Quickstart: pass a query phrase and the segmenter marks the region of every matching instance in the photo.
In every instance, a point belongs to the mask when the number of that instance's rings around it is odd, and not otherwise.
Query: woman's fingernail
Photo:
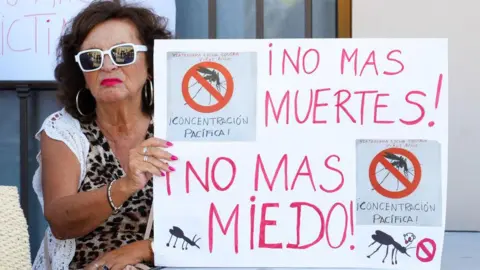
[[[173,146],[173,143],[167,141],[166,144],[168,146]]]
[[[171,166],[170,166],[167,168],[171,171],[175,171],[175,169]]]
[[[173,155],[171,156],[171,160],[178,160],[178,157]]]
[[[165,176],[165,173],[163,172],[161,172],[161,176]]]

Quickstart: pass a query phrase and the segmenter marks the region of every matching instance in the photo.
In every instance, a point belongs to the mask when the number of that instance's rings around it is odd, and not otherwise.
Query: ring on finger
[[[148,147],[145,146],[143,149],[143,154],[145,155],[147,152],[148,151]]]
[[[146,163],[148,159],[148,156],[145,155],[143,159]]]

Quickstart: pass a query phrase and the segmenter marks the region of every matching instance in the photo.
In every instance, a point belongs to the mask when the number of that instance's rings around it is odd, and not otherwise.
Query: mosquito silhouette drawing
[[[394,240],[392,236],[380,230],[376,230],[375,233],[371,236],[374,241],[368,247],[372,246],[373,244],[377,243],[380,245],[369,255],[367,255],[367,258],[371,258],[371,256],[378,252],[381,247],[385,245],[386,247],[386,252],[382,262],[383,264],[389,253],[389,246],[392,245],[393,249],[391,253],[391,261],[392,265],[397,264],[397,256],[399,251],[404,254],[410,257],[411,256],[407,253],[408,249],[416,248],[414,247],[409,247],[417,237],[412,233],[407,233],[403,235],[406,246],[403,246],[399,243]]]
[[[401,156],[396,155],[386,151],[385,150],[384,155],[385,158],[390,160],[390,164],[394,167],[399,170],[403,170],[403,173],[406,178],[409,179],[409,175],[414,176],[413,172],[412,174],[413,168],[409,168],[407,163],[407,159]],[[381,185],[391,173],[389,170],[386,176],[385,176],[379,184]],[[386,169],[387,168],[384,168],[375,173],[377,174]],[[399,181],[397,181],[397,192],[399,188]],[[374,190],[374,188],[371,189]]]
[[[176,243],[179,238],[183,240],[182,246],[182,250],[186,250],[188,249],[188,245],[194,246],[200,249],[200,248],[197,244],[197,242],[202,238],[197,238],[195,241],[196,235],[191,239],[185,236],[183,230],[178,227],[174,226],[170,230],[169,228],[170,238],[166,246],[169,247],[172,239],[172,237],[176,237],[175,241],[172,248],[176,248]]]
[[[222,90],[226,90],[226,87],[223,85],[226,83],[225,81],[221,82],[220,75],[221,74],[213,69],[210,69],[200,66],[196,69],[202,76],[205,80],[215,85],[216,90],[220,93],[222,93]],[[193,96],[192,99],[196,99],[195,98],[200,92],[203,88],[202,84],[197,91]],[[210,106],[212,100],[212,96],[210,93],[209,98],[209,104]],[[188,87],[190,88],[198,84],[198,81]],[[184,104],[187,105],[187,103]]]

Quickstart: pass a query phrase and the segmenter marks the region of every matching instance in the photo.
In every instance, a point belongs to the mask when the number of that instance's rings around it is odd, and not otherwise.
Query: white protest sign
[[[155,261],[159,266],[178,267],[288,267],[402,269],[440,269],[444,238],[448,163],[448,44],[446,39],[274,39],[260,40],[157,40],[155,46],[155,136],[174,143],[168,151],[179,158],[169,163],[176,171],[154,179]]]
[[[0,81],[54,81],[54,70],[56,63],[56,51],[60,35],[62,34],[68,21],[75,16],[93,0],[90,0],[10,0],[0,0]],[[159,15],[164,16],[169,20],[168,29],[175,32],[176,9],[174,0],[128,0],[127,3],[132,3],[152,9]]]

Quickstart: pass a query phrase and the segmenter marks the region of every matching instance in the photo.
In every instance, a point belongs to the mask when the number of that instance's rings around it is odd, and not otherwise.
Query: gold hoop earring
[[[86,90],[87,89],[83,88],[79,90],[76,95],[76,108],[80,115],[85,116],[87,116],[80,110],[79,103],[79,96],[82,91],[82,90]]]
[[[150,92],[150,97],[149,106],[151,106],[153,105],[154,95],[153,85],[152,80],[148,79],[147,80],[149,84]],[[149,100],[148,97],[147,91],[149,91],[146,89],[147,85],[146,83],[144,87],[145,91],[144,93],[145,99],[145,100]]]

